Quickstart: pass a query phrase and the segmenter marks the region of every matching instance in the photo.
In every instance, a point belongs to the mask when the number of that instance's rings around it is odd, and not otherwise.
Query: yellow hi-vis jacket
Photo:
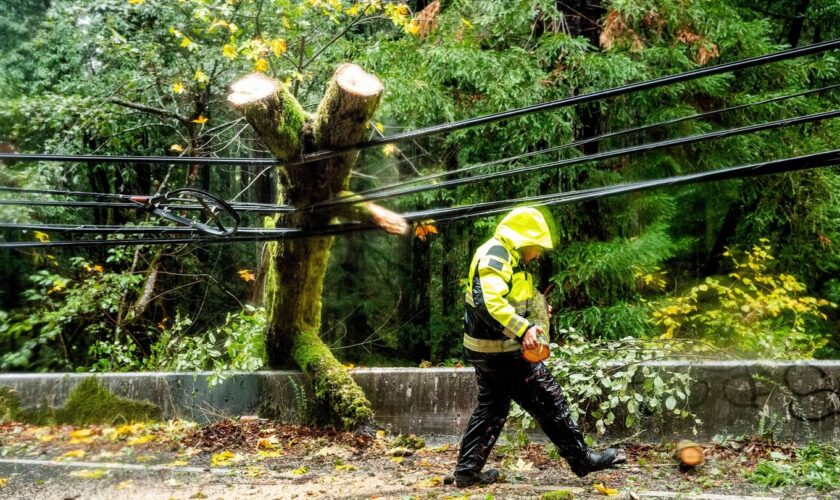
[[[549,249],[553,248],[549,227],[542,213],[532,208],[517,208],[504,217],[497,227],[494,236],[477,250],[471,263],[469,278],[470,287],[465,296],[465,326],[464,345],[470,352],[487,354],[520,350],[522,336],[532,324],[526,319],[528,300],[534,296],[533,278],[521,265],[520,248],[534,245]]]

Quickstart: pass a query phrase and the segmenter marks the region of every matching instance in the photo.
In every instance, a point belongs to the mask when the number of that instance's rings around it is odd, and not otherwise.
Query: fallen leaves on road
[[[213,466],[226,466],[230,464],[237,456],[231,451],[226,450],[219,453],[212,455],[210,464]]]
[[[418,486],[424,488],[432,488],[437,487],[443,484],[443,477],[439,476],[436,476],[422,480],[417,483]]]
[[[107,471],[103,469],[84,469],[70,472],[69,475],[73,477],[85,479],[100,479],[104,477],[107,473]]]
[[[608,488],[603,484],[597,483],[593,485],[594,489],[599,493],[606,496],[618,496],[618,490],[613,488]]]
[[[74,458],[80,459],[86,457],[86,451],[82,449],[72,450],[67,452],[63,454],[56,459],[60,460],[64,460]]]

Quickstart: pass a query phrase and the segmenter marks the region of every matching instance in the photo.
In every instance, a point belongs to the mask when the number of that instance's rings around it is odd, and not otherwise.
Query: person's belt
[[[513,339],[499,340],[480,339],[464,334],[464,346],[472,351],[482,353],[497,353],[518,351],[521,349],[521,345],[518,341]]]

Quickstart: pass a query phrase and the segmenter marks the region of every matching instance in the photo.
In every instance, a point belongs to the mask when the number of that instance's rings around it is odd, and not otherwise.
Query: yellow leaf
[[[51,441],[55,439],[55,436],[50,434],[47,434],[39,436],[39,441],[46,443]]]
[[[73,438],[67,442],[71,445],[80,444],[90,444],[93,442],[93,438],[88,437],[86,438]]]
[[[597,492],[602,494],[606,496],[614,496],[618,495],[618,489],[608,488],[603,485],[599,483],[600,484],[593,484],[593,486]]]
[[[207,123],[208,119],[202,115],[199,116],[199,117],[191,121],[194,123],[201,124]]]
[[[73,458],[84,458],[86,454],[85,450],[81,449],[77,449],[75,450],[69,451],[58,457],[58,460]]]
[[[443,483],[443,478],[440,476],[435,476],[418,482],[418,486],[425,488],[431,488],[439,486]]]
[[[46,233],[39,231],[34,231],[34,234],[35,238],[41,242],[49,242],[50,240],[49,235]]]
[[[214,29],[220,26],[228,27],[228,24],[226,20],[215,19],[209,27],[207,32],[213,32]]]
[[[392,144],[386,144],[382,149],[383,154],[386,156],[390,156],[399,151],[396,145]]]
[[[384,131],[384,125],[380,122],[376,122],[374,126],[380,133],[383,133]]]
[[[140,5],[144,3],[146,1],[144,0],[128,0],[129,4],[134,5]]]
[[[237,52],[234,46],[230,44],[225,44],[222,49],[223,56],[232,60],[237,58]]]
[[[193,43],[188,37],[184,36],[181,42],[180,47],[185,48],[189,48],[192,44]]]
[[[133,487],[133,481],[131,480],[125,480],[115,485],[116,490],[117,489],[128,489]]]
[[[308,468],[306,466],[302,466],[298,468],[291,471],[292,474],[298,476],[306,474],[308,472]]]
[[[287,51],[287,42],[283,39],[272,39],[269,45],[275,56],[278,57]]]
[[[86,479],[100,479],[105,476],[107,471],[103,469],[97,469],[93,470],[87,469],[74,471],[69,473],[70,476]]]
[[[273,449],[279,447],[279,442],[277,436],[269,436],[271,437],[263,438],[259,439],[257,443],[257,448],[266,449]]]
[[[8,481],[8,478],[0,478],[0,487],[5,487]]]
[[[255,281],[255,276],[250,270],[246,269],[243,269],[238,271],[238,273],[241,279],[246,282]]]
[[[183,466],[187,466],[188,465],[188,461],[184,460],[176,460],[166,465],[177,467]]]
[[[279,458],[282,453],[280,450],[269,451],[259,450],[257,454],[258,460],[262,460],[268,458]]]
[[[70,436],[73,438],[83,438],[88,437],[92,435],[92,431],[89,429],[81,429],[70,432]]]
[[[174,93],[178,94],[182,94],[185,92],[185,88],[183,84],[181,82],[177,82],[172,85],[172,89]]]
[[[265,59],[261,58],[256,61],[255,65],[254,70],[258,72],[265,72],[268,68],[269,67],[268,63]]]
[[[182,146],[178,144],[172,144],[169,149],[174,152],[180,153],[184,150]]]
[[[130,439],[125,443],[129,446],[141,445],[149,442],[154,440],[155,436],[151,434],[146,435]]]
[[[235,454],[227,450],[213,455],[212,454],[211,461],[211,465],[216,466],[224,466],[229,464],[236,456]]]
[[[238,27],[237,25],[233,23],[229,23],[228,26],[227,26],[230,32],[230,33],[234,33],[238,31]]]
[[[390,461],[391,461],[397,464],[401,464],[404,460],[404,457],[399,456],[397,457],[390,457]]]
[[[205,83],[209,81],[209,78],[202,70],[198,69],[200,70],[196,70],[194,76],[194,80],[199,82],[200,83]]]

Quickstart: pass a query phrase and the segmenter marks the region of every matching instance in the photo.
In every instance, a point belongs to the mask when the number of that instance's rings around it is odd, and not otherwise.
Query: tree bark
[[[266,344],[269,364],[273,367],[287,366],[291,359],[312,378],[318,413],[323,419],[347,429],[367,425],[374,418],[371,406],[364,394],[320,338],[323,281],[334,237],[313,237],[274,242],[268,245],[269,268],[266,279],[264,300],[268,317]],[[368,123],[378,105],[383,88],[378,79],[352,64],[344,64],[337,69],[314,116],[308,116],[285,85],[261,74],[251,74],[233,84],[228,101],[242,113],[274,157],[284,161],[312,150],[341,148],[361,141]],[[315,163],[280,167],[281,201],[299,208],[348,194],[350,173],[359,153],[352,152]],[[391,233],[406,234],[409,227],[400,216],[376,205],[361,203],[341,212],[343,216],[374,223]],[[298,211],[284,219],[284,225],[303,228],[322,227],[330,223],[335,215],[324,211]]]

